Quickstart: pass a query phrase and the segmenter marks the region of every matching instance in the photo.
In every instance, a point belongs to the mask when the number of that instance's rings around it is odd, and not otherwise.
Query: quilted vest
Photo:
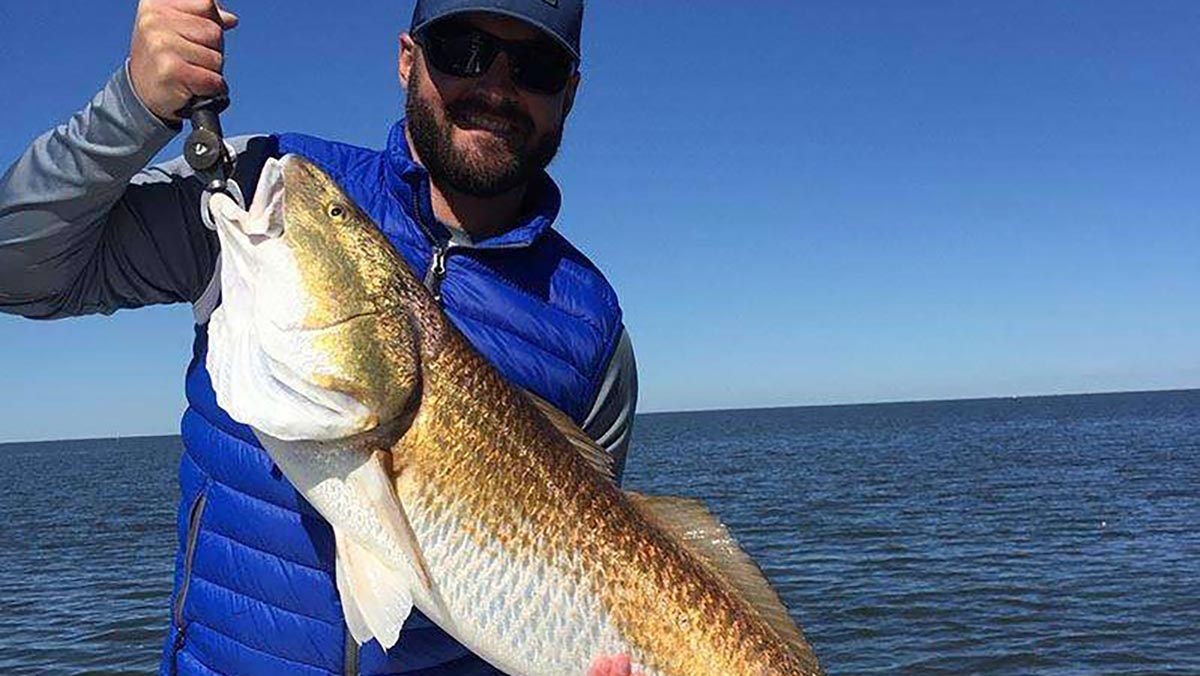
[[[386,654],[375,640],[359,648],[346,628],[334,578],[334,549],[331,528],[280,473],[246,426],[236,423],[218,406],[205,365],[207,326],[199,325],[186,378],[187,409],[181,422],[185,450],[180,465],[179,543],[169,629],[159,674],[256,674],[471,675],[497,673],[415,610],[404,626],[399,643]],[[536,202],[514,230],[472,245],[450,244],[450,231],[432,215],[427,173],[411,159],[400,121],[392,128],[386,150],[374,151],[291,133],[274,137],[272,155],[299,153],[325,169],[375,222],[405,260],[435,290],[448,317],[510,381],[545,398],[582,423],[591,406],[621,331],[621,315],[614,292],[599,271],[551,227],[560,205],[559,191],[544,173],[532,193]]]

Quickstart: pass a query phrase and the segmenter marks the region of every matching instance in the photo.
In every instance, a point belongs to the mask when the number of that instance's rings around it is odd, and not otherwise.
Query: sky
[[[1008,0],[1004,2],[846,0],[735,2],[590,2],[583,35],[583,86],[552,173],[565,193],[559,228],[603,269],[619,293],[639,363],[642,411],[659,411],[1200,387],[1200,24],[1200,4],[1193,0],[1123,1]],[[47,323],[0,315],[0,441],[175,433],[184,404],[182,386],[193,330],[190,307],[172,305]],[[233,105],[222,117],[227,133],[300,131],[375,148],[382,144],[404,101],[395,76],[397,37],[412,13],[410,2],[230,2],[243,23],[226,38]],[[79,109],[125,60],[136,2],[20,1],[0,3],[0,168],[12,163],[32,139]],[[178,139],[161,157],[179,154]]]

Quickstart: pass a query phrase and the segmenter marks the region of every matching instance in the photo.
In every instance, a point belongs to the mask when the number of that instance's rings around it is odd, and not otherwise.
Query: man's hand
[[[235,15],[221,8],[215,0],[140,0],[132,36],[129,67],[131,80],[135,92],[148,109],[161,119],[172,122],[180,120],[177,114],[193,96],[211,96],[227,92],[223,75],[223,32],[236,26],[238,19]]]
[[[642,672],[632,672],[630,658],[626,655],[620,655],[613,657],[602,657],[595,660],[588,672],[587,676],[642,676]]]

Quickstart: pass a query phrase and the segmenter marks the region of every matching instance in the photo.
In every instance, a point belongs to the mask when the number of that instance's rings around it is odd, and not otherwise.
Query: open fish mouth
[[[325,440],[348,437],[372,428],[378,420],[376,412],[350,394],[331,387],[330,383],[347,380],[329,347],[331,334],[351,323],[369,321],[377,312],[369,303],[344,305],[334,315],[313,313],[308,287],[287,235],[285,173],[291,170],[287,158],[268,160],[261,173],[253,203],[245,210],[223,195],[213,196],[210,206],[221,245],[220,262],[221,303],[210,318],[207,364],[219,404],[234,418],[279,439]]]

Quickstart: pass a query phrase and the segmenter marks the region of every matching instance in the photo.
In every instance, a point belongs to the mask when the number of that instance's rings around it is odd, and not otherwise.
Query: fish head
[[[345,438],[380,428],[402,418],[418,385],[418,330],[401,301],[400,287],[411,284],[411,273],[369,217],[321,169],[299,156],[289,155],[264,165],[250,210],[242,210],[229,200],[213,198],[211,210],[221,244],[221,303],[210,320],[207,364],[220,405],[236,420],[279,439],[327,440]]]

